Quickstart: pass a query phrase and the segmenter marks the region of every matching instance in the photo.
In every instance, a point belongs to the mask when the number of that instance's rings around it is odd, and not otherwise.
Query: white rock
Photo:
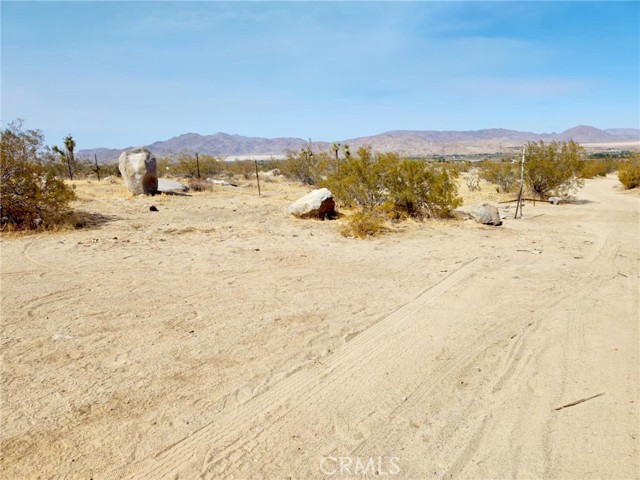
[[[161,178],[158,181],[158,192],[189,192],[189,187],[179,182]]]
[[[335,204],[332,193],[326,188],[313,190],[313,191],[302,197],[288,207],[288,212],[293,215],[299,218],[331,218],[335,216]]]
[[[138,147],[126,151],[121,154],[119,158],[119,168],[126,187],[133,193],[137,195],[143,194],[150,195],[157,193],[158,187],[158,183],[157,164],[155,156],[147,149],[143,147]]]
[[[266,177],[274,177],[281,176],[281,172],[280,169],[276,168],[269,171],[263,172],[262,175]]]
[[[498,226],[502,225],[502,221],[497,207],[491,204],[487,203],[482,203],[469,213],[476,222],[482,224]]]

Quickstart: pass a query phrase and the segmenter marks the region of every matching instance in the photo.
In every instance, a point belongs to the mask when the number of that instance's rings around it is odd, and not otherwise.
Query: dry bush
[[[471,191],[479,191],[481,190],[480,181],[479,177],[475,174],[470,174],[466,177],[465,182],[470,192]]]
[[[584,160],[582,167],[582,178],[590,179],[597,177],[604,177],[608,174],[614,172],[618,166],[616,161],[612,159],[593,159],[589,160]]]
[[[21,120],[10,124],[1,134],[1,159],[0,168],[1,172],[0,197],[0,229],[5,230],[20,230],[54,228],[64,222],[70,211],[69,203],[76,198],[74,191],[67,186],[62,179],[47,171],[42,160],[45,154],[42,133],[38,130],[23,131]]]
[[[213,183],[207,180],[199,178],[189,178],[188,185],[191,190],[196,192],[211,191],[213,187]]]
[[[281,161],[277,168],[279,168],[284,176],[292,180],[297,181],[309,185],[317,185],[322,182],[325,178],[336,170],[339,162],[327,152],[314,152],[310,148],[303,148],[300,152],[288,151],[285,159]]]
[[[625,162],[620,164],[618,172],[618,176],[619,180],[626,189],[636,188],[640,187],[640,155],[637,154]]]
[[[226,161],[224,167],[224,171],[235,175],[239,175],[246,180],[250,179],[255,178],[256,172],[255,161],[251,160],[238,160],[234,161]]]
[[[348,237],[365,238],[370,236],[374,236],[384,231],[385,215],[382,211],[375,209],[368,209],[366,210],[357,210],[348,217],[348,223],[341,226],[340,232],[343,236]]]
[[[501,191],[508,192],[514,191],[518,187],[520,178],[520,172],[519,165],[510,160],[497,162],[493,161],[485,161],[480,166],[480,178],[498,186]]]

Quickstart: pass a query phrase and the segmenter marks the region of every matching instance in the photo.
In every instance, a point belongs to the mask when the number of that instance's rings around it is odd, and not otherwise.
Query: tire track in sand
[[[412,301],[382,319],[348,342],[343,350],[326,360],[323,364],[296,371],[236,408],[224,410],[215,420],[156,454],[132,465],[125,466],[109,472],[105,478],[147,479],[194,478],[199,474],[201,478],[212,478],[215,465],[229,457],[232,452],[255,443],[254,439],[293,410],[319,397],[327,398],[331,397],[333,387],[337,387],[357,370],[369,364],[376,355],[376,343],[391,336],[393,332],[410,330],[419,320],[417,313],[452,287],[474,273],[477,267],[475,258],[466,262],[437,284],[427,289]]]

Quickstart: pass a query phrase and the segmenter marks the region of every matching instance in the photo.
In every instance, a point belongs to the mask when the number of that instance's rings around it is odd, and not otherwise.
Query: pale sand
[[[364,241],[342,238],[337,232],[340,221],[298,221],[287,216],[284,208],[306,190],[280,181],[263,184],[263,198],[252,189],[224,189],[187,197],[130,198],[119,185],[80,185],[81,208],[117,217],[97,229],[34,236],[2,238],[2,419],[0,477],[10,479],[350,478],[344,475],[324,475],[319,468],[324,457],[382,458],[383,478],[487,478],[630,479],[639,477],[638,425],[639,377],[638,313],[640,197],[620,191],[612,177],[589,181],[579,193],[580,205],[526,205],[524,220],[506,219],[503,227],[483,227],[470,222],[405,223],[395,233]],[[389,476],[391,457],[397,457],[400,474]],[[555,408],[603,393],[597,397],[559,411]],[[337,464],[323,464],[329,474]]]

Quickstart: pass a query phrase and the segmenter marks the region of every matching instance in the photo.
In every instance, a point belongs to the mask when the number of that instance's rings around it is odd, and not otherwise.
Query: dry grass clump
[[[386,215],[381,211],[374,209],[368,210],[358,210],[349,215],[347,223],[342,225],[339,230],[340,234],[346,237],[357,238],[364,238],[377,235],[385,231]]]
[[[211,181],[200,178],[189,178],[188,185],[191,190],[197,192],[211,191],[213,188],[213,184]]]

